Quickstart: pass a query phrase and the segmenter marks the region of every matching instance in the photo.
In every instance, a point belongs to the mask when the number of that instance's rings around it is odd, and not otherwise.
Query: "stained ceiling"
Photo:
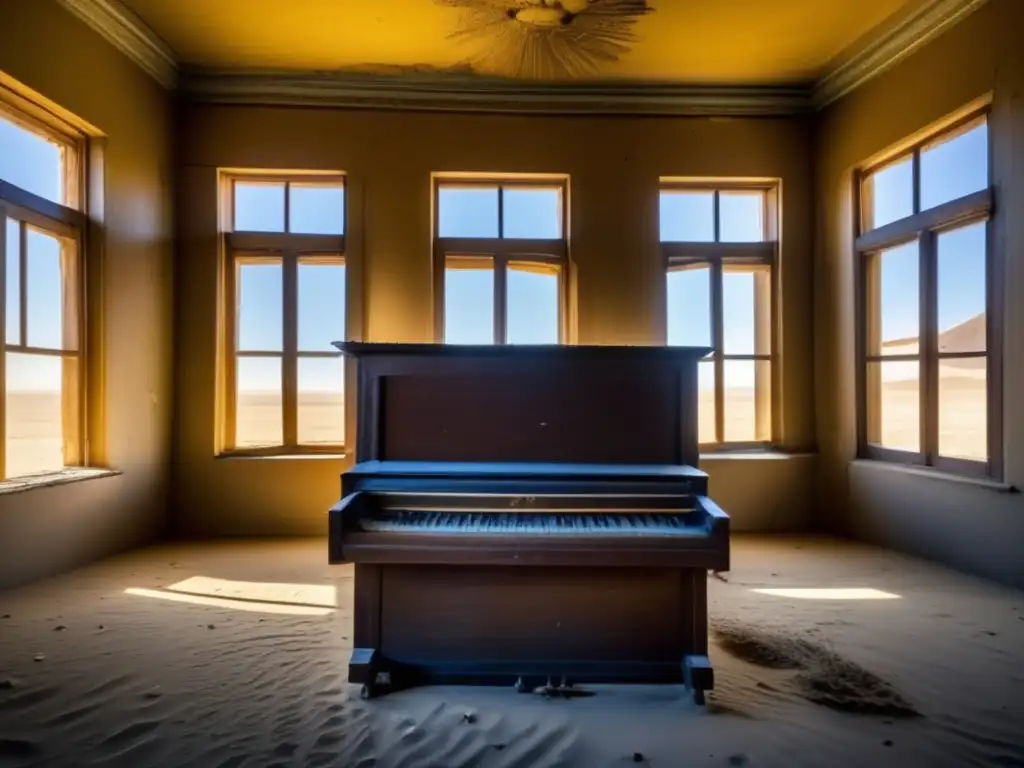
[[[189,65],[205,67],[388,71],[407,69],[444,70],[469,66],[481,74],[559,78],[578,77],[716,84],[775,84],[808,82],[823,74],[830,61],[856,45],[861,38],[920,4],[919,0],[122,0]],[[533,57],[566,65],[527,73],[522,65]],[[612,40],[610,46],[593,46],[595,36]],[[576,67],[588,39],[592,50],[583,52],[584,67]]]

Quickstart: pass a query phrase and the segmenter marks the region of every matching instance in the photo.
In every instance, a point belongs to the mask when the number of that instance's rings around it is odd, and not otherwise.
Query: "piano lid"
[[[601,464],[514,462],[449,462],[372,460],[354,465],[349,471],[358,474],[382,476],[491,478],[498,479],[531,478],[557,479],[566,478],[591,479],[613,479],[639,481],[658,481],[682,478],[706,478],[706,473],[692,466],[665,464],[656,465],[620,464]]]
[[[714,350],[710,347],[683,346],[603,345],[568,345],[542,344],[474,345],[434,343],[401,343],[379,342],[336,341],[331,344],[345,354],[355,358],[386,355],[396,355],[420,357],[454,357],[580,359],[623,359],[635,363],[647,360],[661,362],[681,362],[703,359]]]
[[[535,345],[470,345],[334,342],[336,347],[354,360],[357,381],[356,462],[381,461],[593,464],[606,465],[698,465],[699,456],[697,437],[697,365],[709,350],[703,347]]]

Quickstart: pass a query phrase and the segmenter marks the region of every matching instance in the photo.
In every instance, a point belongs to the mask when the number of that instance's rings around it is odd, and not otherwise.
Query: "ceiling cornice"
[[[687,86],[646,83],[559,83],[539,85],[510,80],[438,73],[417,73],[388,76],[357,73],[298,73],[244,70],[207,70],[185,72],[181,85],[183,92],[194,101],[250,105],[343,107],[352,108],[562,114],[774,116],[808,112],[813,108],[807,87],[733,87]]]
[[[177,87],[179,63],[173,50],[135,14],[119,0],[57,0],[66,8],[90,26],[166,88],[172,90]]]
[[[988,0],[924,0],[919,7],[855,46],[833,61],[827,74],[814,84],[787,86],[727,86],[644,83],[589,83],[543,84],[454,74],[417,72],[388,75],[351,72],[279,71],[251,69],[183,69],[172,49],[120,0],[58,0],[169,90],[180,89],[187,97],[203,102],[257,105],[292,105],[382,109],[573,114],[762,116],[804,113],[824,107],[877,76],[982,6]]]
[[[813,101],[816,109],[821,109],[889,69],[983,6],[988,0],[927,0],[892,26],[885,24],[865,41],[831,62],[828,71],[816,84],[813,91]]]

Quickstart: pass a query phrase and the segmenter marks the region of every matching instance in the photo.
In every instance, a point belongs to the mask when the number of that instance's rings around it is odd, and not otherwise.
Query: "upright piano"
[[[354,563],[354,645],[347,677],[368,697],[412,686],[437,683],[507,685],[526,691],[551,685],[562,691],[590,683],[670,683],[687,685],[699,705],[713,685],[713,670],[707,655],[707,571],[729,569],[729,518],[708,496],[707,475],[698,469],[697,412],[697,363],[709,350],[702,348],[579,346],[481,346],[336,342],[357,372],[355,464],[341,476],[341,499],[329,512],[329,563]]]

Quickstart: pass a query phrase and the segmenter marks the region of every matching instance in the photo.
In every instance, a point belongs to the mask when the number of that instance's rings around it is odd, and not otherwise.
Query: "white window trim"
[[[574,335],[571,319],[571,263],[568,244],[568,185],[564,178],[551,179],[501,178],[472,179],[436,177],[433,186],[435,216],[433,229],[434,303],[434,338],[437,343],[445,343],[445,274],[449,266],[472,268],[473,260],[486,261],[493,269],[494,345],[507,345],[507,275],[510,264],[536,265],[539,269],[549,269],[558,276],[559,344],[568,344]],[[499,233],[497,237],[466,238],[437,236],[440,211],[439,196],[442,187],[498,187],[498,221]],[[560,215],[563,236],[558,239],[503,238],[503,189],[516,187],[528,189],[560,189],[562,209]]]
[[[308,184],[341,185],[345,187],[344,232],[348,232],[349,191],[346,175],[338,173],[278,174],[231,172],[220,175],[225,217],[221,246],[224,266],[222,277],[222,333],[220,345],[220,413],[216,455],[220,457],[288,457],[345,455],[347,442],[327,444],[305,444],[298,441],[298,360],[306,358],[345,359],[340,351],[307,351],[298,349],[298,268],[300,263],[315,263],[346,266],[346,298],[349,282],[346,235],[323,235],[282,232],[234,231],[234,183],[272,182],[284,184],[284,227],[289,227],[289,184]],[[276,446],[237,447],[237,360],[244,357],[276,358],[282,360],[282,442]],[[261,262],[280,264],[282,269],[282,350],[237,350],[238,272],[242,266]],[[347,370],[343,373],[344,411],[343,435],[348,438],[350,423],[350,377]],[[351,308],[346,300],[346,330],[349,325]]]
[[[967,131],[984,120],[991,124],[989,106],[971,111],[917,139],[885,159],[858,170],[854,179],[858,234],[854,242],[856,273],[857,444],[858,458],[926,467],[933,470],[1000,479],[1003,471],[1002,426],[1002,281],[993,277],[1000,272],[1001,255],[993,246],[993,221],[996,214],[993,185],[925,210],[920,209],[920,153],[929,145]],[[937,233],[981,222],[987,222],[985,266],[987,276],[986,315],[986,351],[984,355],[973,353],[939,353],[937,347],[938,328],[937,305]],[[916,241],[919,250],[920,338],[918,353],[911,355],[869,355],[869,320],[872,315],[870,283],[873,266],[879,253]],[[982,357],[986,357],[987,413],[987,462],[939,455],[938,360],[953,357]],[[919,395],[921,406],[920,434],[921,450],[915,452],[885,447],[869,441],[869,433],[879,431],[878,408],[869,409],[869,395],[876,390],[866,371],[870,362],[920,362]],[[872,229],[864,229],[867,209],[865,185],[873,173],[909,157],[913,164],[913,214]],[[989,176],[991,180],[992,144],[990,136],[988,150]]]
[[[54,202],[0,179],[0,332],[4,354],[0,355],[0,484],[12,484],[22,488],[37,482],[45,484],[53,477],[66,475],[70,471],[89,467],[91,458],[88,431],[89,403],[87,389],[88,374],[85,239],[87,218],[84,212],[86,183],[85,165],[87,148],[84,136],[76,131],[59,131],[21,109],[23,99],[0,88],[0,115],[27,131],[59,144],[64,148],[64,203]],[[72,366],[65,365],[62,375],[62,431],[64,466],[24,476],[7,477],[6,393],[6,358],[8,353],[60,357],[64,362],[75,361]],[[71,285],[64,298],[64,334],[73,340],[72,349],[34,347],[27,344],[27,232],[33,228],[61,241],[63,276]],[[20,339],[14,343],[7,343],[6,224],[8,218],[19,222],[19,271]]]
[[[662,181],[658,193],[678,191],[713,193],[714,241],[661,241],[660,246],[666,272],[706,266],[710,273],[711,354],[707,359],[714,366],[715,408],[715,441],[700,443],[700,451],[707,453],[776,449],[781,442],[780,408],[781,396],[781,373],[778,354],[780,334],[779,309],[779,187],[776,181],[731,182],[724,180]],[[758,330],[763,328],[763,314],[768,313],[769,353],[731,354],[724,351],[723,276],[730,266],[766,267],[768,271],[767,307],[755,307],[755,347]],[[758,374],[755,370],[755,417],[761,424],[754,429],[769,434],[766,440],[731,441],[725,440],[725,393],[724,370],[726,361],[757,361],[769,363],[767,396],[762,399],[763,387],[756,383]],[[764,194],[763,217],[764,242],[720,242],[720,192],[759,191]]]

